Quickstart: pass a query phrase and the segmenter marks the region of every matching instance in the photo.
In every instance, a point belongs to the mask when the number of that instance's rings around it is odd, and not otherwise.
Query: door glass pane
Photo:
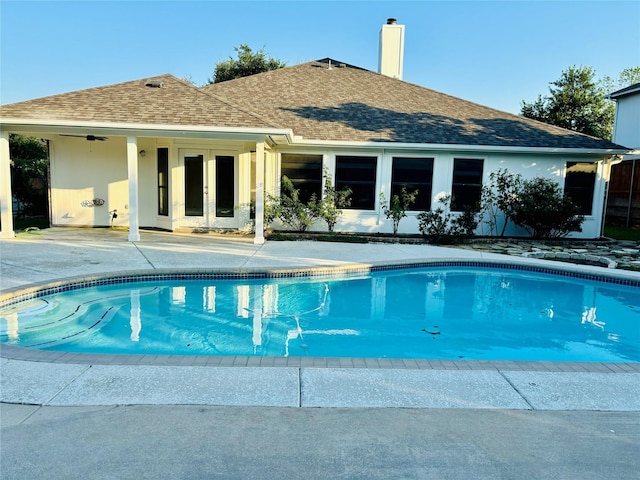
[[[203,155],[186,155],[184,159],[185,167],[185,216],[203,216],[204,197],[203,180]]]
[[[216,156],[216,217],[234,217],[234,156]]]
[[[168,166],[168,148],[157,148],[157,170],[158,176],[157,180],[158,192],[158,215],[168,216],[168,193],[169,189],[168,174],[169,171]]]

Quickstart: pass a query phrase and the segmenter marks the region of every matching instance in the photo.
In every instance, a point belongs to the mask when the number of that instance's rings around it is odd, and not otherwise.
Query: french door
[[[186,151],[181,151],[181,157],[184,168],[184,215],[186,223],[191,226],[208,227],[233,228],[234,224],[236,193],[236,161],[233,155],[214,154],[207,151]]]

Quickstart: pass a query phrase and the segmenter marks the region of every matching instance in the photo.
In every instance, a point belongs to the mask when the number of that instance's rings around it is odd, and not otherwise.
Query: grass
[[[606,226],[604,229],[604,236],[610,238],[618,240],[631,240],[640,241],[640,229],[633,229],[620,227],[616,227]]]

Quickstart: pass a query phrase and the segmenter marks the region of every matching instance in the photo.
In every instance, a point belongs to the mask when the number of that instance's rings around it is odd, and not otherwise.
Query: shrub
[[[478,225],[481,212],[470,209],[465,209],[460,215],[454,216],[449,210],[451,199],[451,195],[440,197],[438,201],[441,205],[434,210],[422,212],[417,216],[420,232],[424,236],[432,243],[442,244],[451,243],[459,239],[473,236],[474,232]]]
[[[419,192],[418,190],[408,193],[405,186],[403,186],[399,195],[393,195],[388,205],[385,200],[386,200],[383,192],[380,193],[380,197],[383,211],[387,219],[392,219],[393,223],[393,235],[396,236],[397,234],[399,223],[402,218],[406,217],[406,212],[410,205],[414,203]]]
[[[298,232],[305,232],[320,218],[321,214],[319,205],[315,193],[307,203],[303,203],[299,198],[299,189],[295,189],[292,182],[287,176],[283,176],[281,184],[281,192],[280,196],[267,195],[267,199],[264,216],[267,223],[271,223],[274,219],[279,219],[284,225],[289,227]]]
[[[491,235],[497,235],[504,236],[508,224],[512,217],[513,210],[518,201],[523,182],[521,174],[513,174],[505,169],[500,169],[489,174],[490,184],[482,187],[482,210],[487,212],[489,218],[485,222],[489,227]],[[503,213],[504,219],[502,226],[499,229],[498,222],[499,211]]]
[[[352,191],[347,187],[339,191],[333,186],[332,179],[326,167],[324,171],[325,181],[323,196],[318,206],[321,218],[326,222],[329,232],[333,232],[335,225],[342,214],[342,209],[351,205],[351,195]]]
[[[569,232],[580,231],[584,216],[579,215],[579,208],[562,192],[558,183],[546,178],[537,177],[531,180],[524,181],[518,196],[518,201],[511,206],[510,217],[515,224],[521,226],[534,238],[557,238],[566,236]]]

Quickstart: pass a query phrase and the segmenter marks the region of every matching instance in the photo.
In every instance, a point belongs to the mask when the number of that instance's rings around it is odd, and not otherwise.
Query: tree
[[[48,159],[47,144],[43,140],[18,134],[11,134],[9,139],[10,155],[12,161],[11,174],[12,194],[22,205],[22,215],[42,215],[47,213],[47,177]]]
[[[607,100],[604,96],[610,92],[606,91],[602,83],[594,80],[595,72],[591,67],[573,67],[566,68],[559,79],[550,83],[550,95],[546,97],[539,96],[537,100],[531,103],[522,102],[521,114],[526,117],[596,137],[610,139],[612,132],[614,109],[613,103]]]
[[[208,80],[208,84],[219,83],[237,78],[244,77],[260,73],[285,67],[286,64],[277,59],[271,57],[267,58],[263,48],[254,53],[250,47],[246,44],[242,44],[238,47],[234,47],[238,57],[237,60],[230,57],[228,60],[217,63],[214,70],[213,78]]]
[[[601,82],[605,91],[609,93],[622,89],[626,87],[640,82],[640,67],[631,67],[623,70],[619,75],[618,79],[615,80],[609,76],[605,76]]]

